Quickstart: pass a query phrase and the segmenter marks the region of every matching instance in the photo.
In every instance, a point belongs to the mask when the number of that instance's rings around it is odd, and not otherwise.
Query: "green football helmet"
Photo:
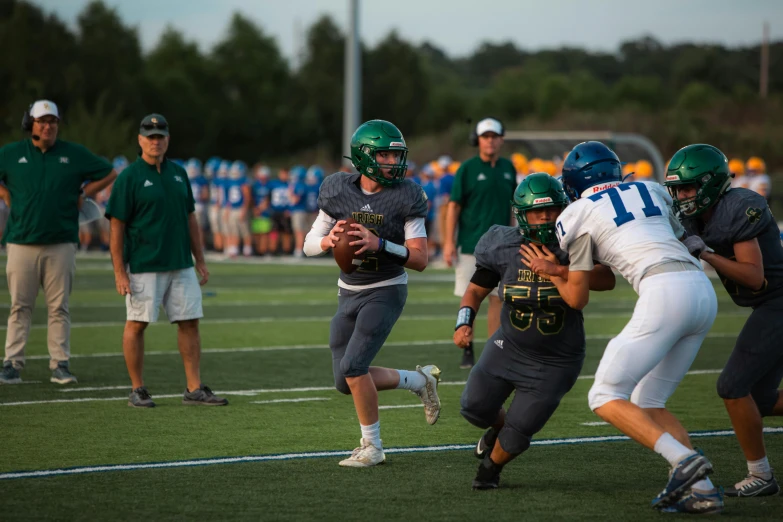
[[[713,146],[705,144],[693,144],[680,149],[671,159],[667,168],[664,184],[668,189],[673,199],[674,209],[684,216],[689,217],[697,216],[716,204],[721,195],[730,187],[731,179],[727,158],[720,150]],[[678,187],[690,184],[696,184],[698,188],[695,196],[681,201],[677,197]]]
[[[361,174],[384,186],[389,186],[400,183],[405,179],[407,168],[406,164],[408,149],[402,134],[398,128],[390,122],[382,120],[372,120],[362,124],[353,134],[350,145],[351,157],[347,157]],[[380,165],[376,160],[376,153],[380,151],[399,151],[401,155],[398,163],[393,165]],[[390,173],[389,177],[380,169],[388,169]]]
[[[531,241],[543,244],[549,244],[557,241],[555,229],[555,222],[535,225],[528,223],[526,212],[529,210],[550,207],[564,208],[568,205],[569,201],[560,181],[546,173],[539,172],[528,175],[516,188],[512,202],[512,210],[516,217],[522,236]]]

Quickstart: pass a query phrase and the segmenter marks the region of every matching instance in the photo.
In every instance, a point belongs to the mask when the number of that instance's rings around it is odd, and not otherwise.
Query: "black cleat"
[[[474,450],[474,456],[479,459],[484,459],[485,456],[491,453],[497,440],[498,432],[494,428],[490,427],[482,436],[478,441]]]
[[[748,472],[748,475],[741,481],[733,486],[726,488],[725,495],[729,497],[751,497],[770,496],[779,494],[780,488],[774,476],[767,480]]]
[[[461,369],[471,369],[475,364],[475,357],[472,344],[471,342],[471,346],[463,350],[463,354],[460,366]]]
[[[503,467],[496,464],[487,455],[479,465],[476,477],[474,479],[472,485],[473,490],[484,490],[497,489],[499,486],[500,473]]]

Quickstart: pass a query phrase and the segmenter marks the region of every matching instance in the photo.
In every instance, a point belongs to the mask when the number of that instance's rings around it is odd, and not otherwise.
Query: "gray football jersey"
[[[536,275],[523,263],[519,249],[521,244],[530,244],[522,235],[517,227],[494,225],[480,239],[475,250],[476,264],[500,275],[500,291],[503,301],[501,313],[501,330],[506,341],[503,347],[523,351],[527,355],[549,363],[556,363],[583,359],[585,351],[585,334],[582,312],[569,307],[563,300],[554,284]],[[558,258],[561,264],[568,265],[568,255],[555,243],[547,246]]]
[[[404,227],[407,220],[427,217],[427,198],[421,186],[407,179],[396,185],[384,188],[379,192],[372,194],[364,194],[359,185],[360,174],[353,174],[338,172],[327,177],[321,185],[318,198],[318,207],[332,218],[338,220],[352,218],[380,237],[399,245],[403,245],[405,241]],[[365,285],[387,280],[401,275],[404,271],[403,267],[393,261],[384,253],[366,255],[363,264],[352,274],[340,273],[340,279],[348,285]]]
[[[717,202],[713,215],[707,223],[703,223],[699,218],[682,220],[688,235],[699,235],[708,246],[718,254],[729,259],[734,259],[734,244],[756,238],[762,252],[765,281],[761,290],[755,291],[742,286],[720,274],[721,281],[734,302],[740,306],[756,306],[770,299],[783,295],[783,248],[778,227],[764,197],[750,190],[742,188],[733,188],[726,192]]]

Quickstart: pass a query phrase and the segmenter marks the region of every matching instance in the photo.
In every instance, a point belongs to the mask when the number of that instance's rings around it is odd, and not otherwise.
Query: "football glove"
[[[686,247],[691,255],[698,258],[705,252],[714,252],[714,250],[707,246],[705,242],[698,236],[689,236],[683,240],[683,243]]]

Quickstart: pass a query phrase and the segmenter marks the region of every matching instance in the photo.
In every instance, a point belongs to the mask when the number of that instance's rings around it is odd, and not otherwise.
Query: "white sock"
[[[380,421],[368,426],[361,425],[362,438],[366,441],[370,443],[378,449],[382,449],[381,445],[380,430]]]
[[[767,457],[765,456],[764,458],[754,461],[747,461],[748,469],[750,473],[761,478],[765,480],[769,480],[772,475],[772,471]]]
[[[713,491],[715,487],[709,478],[705,478],[698,481],[692,485],[692,489],[696,490],[702,493],[707,493]]]
[[[654,451],[666,459],[673,468],[682,460],[687,457],[696,453],[695,451],[686,447],[678,441],[670,434],[666,432],[657,440],[654,447]]]
[[[405,389],[415,391],[420,389],[426,385],[426,377],[417,371],[397,370],[399,374],[399,382],[396,389]]]

